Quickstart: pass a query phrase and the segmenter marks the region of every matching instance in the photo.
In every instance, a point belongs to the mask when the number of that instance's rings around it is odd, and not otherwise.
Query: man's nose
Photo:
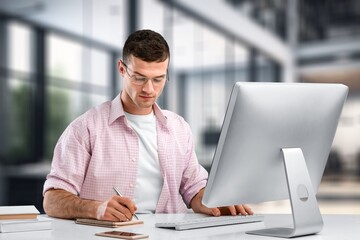
[[[154,88],[153,83],[151,79],[149,79],[144,83],[143,87],[143,91],[146,92],[150,93],[154,91]]]

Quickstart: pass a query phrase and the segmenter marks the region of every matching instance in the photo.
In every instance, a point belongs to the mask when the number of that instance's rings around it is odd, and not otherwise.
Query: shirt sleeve
[[[77,195],[79,195],[86,173],[86,170],[90,160],[91,155],[90,146],[90,140],[89,133],[86,127],[84,127],[81,121],[76,121],[69,125],[60,138],[55,148],[52,163],[51,169],[44,184],[43,193],[44,195],[47,190],[54,188],[55,189],[62,189]]]
[[[195,151],[195,146],[192,134],[190,128],[188,124],[186,124],[188,136],[187,160],[188,160],[184,170],[180,187],[180,192],[183,197],[183,199],[188,208],[190,208],[190,203],[192,199],[200,190],[206,186],[208,175],[207,171],[199,164]]]

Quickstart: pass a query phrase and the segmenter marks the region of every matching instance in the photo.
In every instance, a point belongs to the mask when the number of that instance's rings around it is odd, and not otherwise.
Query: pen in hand
[[[121,196],[122,198],[123,196],[119,190],[115,187],[113,187],[113,188],[117,195]],[[135,213],[134,213],[133,217],[134,216],[138,221],[139,219]]]

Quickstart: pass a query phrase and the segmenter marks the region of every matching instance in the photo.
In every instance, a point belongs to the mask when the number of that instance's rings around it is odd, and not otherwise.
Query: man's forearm
[[[81,218],[96,218],[97,211],[98,207],[101,203],[97,201],[91,200],[84,200],[73,194],[64,190],[58,189],[60,190],[51,189],[46,192],[44,196],[44,200],[43,204],[45,212],[48,216],[62,218],[70,219]]]

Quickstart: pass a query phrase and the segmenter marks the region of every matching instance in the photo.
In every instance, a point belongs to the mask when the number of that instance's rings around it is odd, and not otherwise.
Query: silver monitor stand
[[[323,222],[311,181],[302,150],[299,148],[283,148],[282,150],[286,177],[293,218],[293,228],[271,228],[246,232],[250,234],[288,238],[293,237],[314,234],[320,232],[323,226]]]

